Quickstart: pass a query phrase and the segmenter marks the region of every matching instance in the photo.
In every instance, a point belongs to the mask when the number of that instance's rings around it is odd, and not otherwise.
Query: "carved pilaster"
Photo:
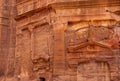
[[[22,43],[23,39],[22,41],[23,35],[23,34],[21,30],[18,30],[16,33],[16,44],[15,57],[15,68],[16,66],[15,72],[16,78],[20,79],[20,74],[21,70],[20,72],[21,68],[21,57],[22,47]]]
[[[32,25],[31,24],[28,28],[28,29],[30,33],[30,47],[31,59],[34,59],[34,47],[35,49],[34,44],[34,26]]]
[[[56,21],[61,21],[61,22],[58,23],[58,22],[55,22],[53,26],[54,28],[53,27],[54,31],[54,41],[55,39],[54,44],[54,54],[53,58],[54,56],[53,63],[54,61],[53,66],[53,75],[62,75],[63,76],[64,75],[66,66],[65,65],[65,42],[64,44],[65,38],[64,40],[65,33],[64,32],[67,26],[67,23],[62,23],[62,21],[62,20],[58,18],[58,20]]]

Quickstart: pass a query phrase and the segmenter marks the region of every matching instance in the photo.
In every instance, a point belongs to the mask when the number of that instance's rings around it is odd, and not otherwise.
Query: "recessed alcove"
[[[39,77],[39,81],[45,81],[45,78],[43,77]]]

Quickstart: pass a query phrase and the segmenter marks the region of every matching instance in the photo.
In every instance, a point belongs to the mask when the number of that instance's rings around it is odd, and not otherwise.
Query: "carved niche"
[[[22,49],[20,55],[21,53],[21,75],[24,74],[26,74],[27,77],[27,75],[31,76],[32,74],[32,65],[31,56],[30,49],[31,45],[30,47],[30,42],[31,38],[30,40],[30,34],[28,28],[26,28],[22,30],[22,34],[23,34],[22,38],[20,39],[22,43],[22,47],[19,49]]]
[[[51,62],[50,58],[52,57],[52,31],[49,25],[47,24],[41,26],[40,25],[36,26],[33,31],[34,35],[33,34],[34,39],[33,37],[34,45],[33,44],[34,49],[33,47],[34,52],[32,56],[33,65],[34,67],[34,71],[35,71],[41,74],[41,73],[45,73],[47,70],[47,72],[50,71],[51,66]]]

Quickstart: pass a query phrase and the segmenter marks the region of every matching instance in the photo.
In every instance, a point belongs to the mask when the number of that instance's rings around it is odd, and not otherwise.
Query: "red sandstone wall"
[[[1,5],[0,10],[0,79],[1,81],[6,79],[5,78],[7,79],[8,76],[11,77],[15,76],[14,75],[14,64],[15,48],[15,35],[16,37],[15,32],[15,22],[14,18],[16,14],[15,1],[16,0],[11,0],[7,1],[5,0],[1,0],[0,3],[0,7]]]
[[[115,11],[119,11],[119,0],[106,0],[103,4],[103,1],[94,1],[88,0],[88,2],[84,2],[84,6],[82,3],[74,2],[71,3],[68,1],[82,1],[80,0],[17,0],[17,5],[14,0],[9,1],[1,1],[0,5],[3,6],[0,10],[1,10],[0,27],[0,63],[2,67],[0,67],[0,79],[4,81],[37,81],[41,77],[46,79],[46,81],[100,81],[98,80],[105,81],[119,81],[119,68],[120,64],[119,57],[119,47],[120,35],[119,30],[120,32],[119,24],[114,24],[119,21],[119,16],[114,16],[109,13],[105,10]],[[80,30],[74,33],[73,32],[80,28],[83,28],[84,26],[88,29]],[[17,17],[15,17],[16,13],[15,5],[17,8]],[[14,16],[17,22],[17,26],[15,25]],[[60,2],[68,2],[70,3],[59,3]],[[90,36],[87,35],[90,33]]]
[[[31,0],[32,1],[27,1],[23,3],[21,2],[17,4],[18,14],[17,19],[16,17],[17,23],[17,28],[16,26],[17,31],[16,54],[16,62],[17,60],[16,67],[16,72],[17,78],[21,79],[22,80],[28,80],[32,79],[34,80],[39,79],[39,77],[45,78],[46,80],[47,81],[79,81],[97,81],[101,80],[103,81],[118,80],[119,74],[119,69],[116,68],[118,68],[120,64],[118,58],[119,60],[119,34],[120,28],[119,30],[119,25],[115,24],[119,21],[119,16],[116,16],[108,12],[105,10],[109,10],[113,12],[118,11],[119,11],[119,1],[105,1],[104,3],[101,1],[80,2],[72,2],[62,1],[65,3],[55,3],[48,6],[49,2],[50,1],[37,1],[37,3]],[[52,40],[50,37],[49,42],[48,40],[49,34],[52,36]],[[33,70],[33,75],[31,75],[31,67]],[[23,6],[27,6],[27,8],[23,8]],[[79,32],[76,30],[80,28]],[[117,32],[118,33],[118,37],[116,37]],[[113,34],[112,31],[116,31]],[[50,40],[51,41],[52,41],[52,46],[51,44]],[[25,62],[27,64],[22,64]],[[32,63],[30,60],[31,57]],[[52,33],[48,33],[48,32],[52,32]],[[90,36],[87,35],[90,34]],[[27,43],[24,42],[26,41]]]

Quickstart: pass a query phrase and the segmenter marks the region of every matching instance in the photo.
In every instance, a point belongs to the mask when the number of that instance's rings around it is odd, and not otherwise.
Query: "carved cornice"
[[[24,30],[29,29],[27,28],[31,25],[33,25],[33,28],[39,27],[40,26],[49,25],[49,23],[46,17],[44,18],[43,18],[39,20],[34,22],[30,22],[21,26],[16,27],[19,29],[17,30]]]
[[[52,8],[59,9],[63,9],[68,8],[66,9],[77,8],[85,8],[98,7],[107,7],[116,6],[120,6],[120,0],[89,0],[87,1],[79,1],[67,2],[55,3],[51,4]]]
[[[43,13],[41,12],[45,10],[49,10],[52,9],[50,10],[59,9],[72,9],[76,8],[74,9],[79,8],[86,8],[101,7],[107,7],[116,6],[120,6],[120,0],[96,0],[98,1],[92,0],[88,0],[90,1],[79,1],[65,2],[61,2],[49,4],[46,6],[35,9],[28,12],[22,14],[15,17],[16,20],[20,20],[26,18],[26,17],[30,17],[30,16],[35,14],[39,12]]]
[[[15,18],[15,20],[19,21],[19,20],[30,17],[31,16],[39,12],[41,12],[45,10],[48,10],[49,8],[47,5],[46,7],[38,8],[34,10],[24,13],[20,15],[17,15]]]

